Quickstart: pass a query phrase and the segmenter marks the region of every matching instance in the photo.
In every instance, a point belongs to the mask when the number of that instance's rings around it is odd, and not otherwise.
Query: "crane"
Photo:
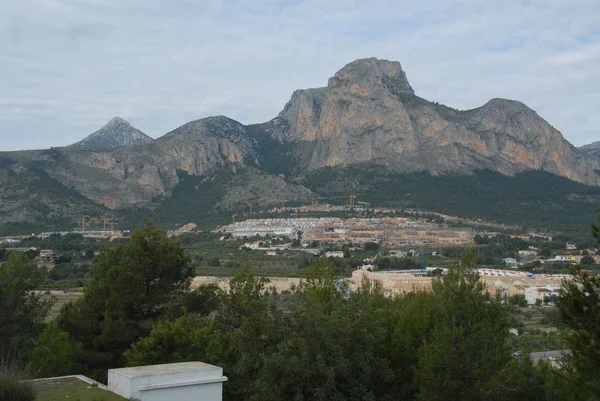
[[[83,215],[73,214],[68,216],[73,217],[74,217],[78,219],[81,219],[81,231],[84,232],[85,232],[86,224],[86,218],[90,217],[89,216]]]
[[[354,208],[356,198],[359,196],[366,195],[363,193],[359,193],[357,194],[353,194],[342,196],[334,196],[329,198],[348,198],[349,200],[349,204],[350,208]]]
[[[232,224],[235,224],[235,218],[239,215],[237,214],[233,214],[232,217]]]

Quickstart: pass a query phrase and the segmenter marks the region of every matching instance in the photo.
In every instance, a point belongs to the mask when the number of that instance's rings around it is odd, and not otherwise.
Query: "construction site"
[[[367,242],[376,242],[388,246],[411,246],[415,245],[456,246],[472,244],[474,233],[468,229],[450,228],[444,225],[398,217],[370,218],[324,218],[298,218],[252,219],[234,223],[218,228],[218,232],[229,233],[238,238],[263,236],[284,236],[294,239],[298,238],[305,243],[314,242],[335,244],[346,243],[363,244]]]
[[[71,215],[78,227],[70,231],[55,231],[53,226],[51,231],[41,233],[37,236],[43,239],[55,234],[58,235],[79,234],[86,238],[110,239],[123,238],[123,232],[117,229],[119,223],[113,218],[97,218],[84,215]]]

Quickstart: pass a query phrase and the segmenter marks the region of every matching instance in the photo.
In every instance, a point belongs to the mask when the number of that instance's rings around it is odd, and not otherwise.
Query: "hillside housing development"
[[[450,228],[444,225],[431,223],[402,217],[387,217],[383,218],[294,218],[252,219],[220,227],[217,231],[229,233],[238,238],[242,237],[265,236],[269,235],[278,236],[286,236],[295,240],[301,232],[301,240],[306,243],[314,241],[333,244],[344,243],[357,243],[376,242],[391,246],[432,245],[443,246],[472,244],[474,235],[471,230],[463,228]]]

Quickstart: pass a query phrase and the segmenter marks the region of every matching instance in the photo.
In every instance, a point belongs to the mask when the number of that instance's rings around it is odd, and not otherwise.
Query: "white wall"
[[[108,370],[108,386],[111,391],[127,399],[133,399],[145,401],[222,401],[222,383],[227,380],[220,367],[199,362],[182,363],[147,366]]]

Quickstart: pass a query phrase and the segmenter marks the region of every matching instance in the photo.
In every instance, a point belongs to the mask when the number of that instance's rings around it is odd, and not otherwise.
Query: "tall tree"
[[[199,360],[221,366],[229,379],[224,391],[224,400],[251,400],[258,391],[257,377],[262,368],[264,361],[272,355],[274,347],[284,339],[284,335],[289,333],[285,328],[284,313],[271,302],[272,293],[266,288],[267,280],[253,275],[248,266],[235,268],[229,292],[225,293],[217,311],[213,316],[203,316],[195,313],[187,314],[177,319],[162,320],[156,323],[149,336],[136,343],[125,355],[129,365],[150,364]]]
[[[8,260],[0,269],[0,367],[20,363],[27,348],[43,328],[43,323],[48,313],[52,303],[50,299],[35,291],[42,282],[42,276],[38,269],[20,253],[12,252],[9,256]]]
[[[60,330],[56,322],[51,322],[38,337],[33,348],[28,353],[28,371],[35,377],[42,377],[62,376],[74,374],[79,374],[81,371],[81,365],[77,362],[81,357],[81,344],[73,342],[68,333]]]
[[[473,400],[486,399],[497,390],[488,386],[494,377],[504,370],[511,358],[506,343],[509,328],[508,311],[499,300],[489,295],[485,290],[485,286],[473,269],[475,254],[467,251],[463,256],[462,267],[451,268],[445,278],[433,280],[432,295],[435,303],[434,322],[432,330],[419,352],[419,358],[416,378],[419,390],[418,400],[445,400],[450,399]]]
[[[590,394],[600,398],[600,278],[578,271],[574,274],[574,281],[564,282],[562,292],[558,304],[564,322],[571,330],[568,338],[568,342],[572,355],[568,360],[573,371],[573,376]]]
[[[567,340],[572,354],[567,359],[567,367],[571,369],[572,377],[579,384],[579,388],[594,399],[600,399],[600,278],[596,276],[591,276],[578,269],[574,273],[574,280],[563,282],[562,293],[558,300],[558,305],[563,321],[571,330]],[[592,235],[600,242],[600,229],[598,225],[592,224]]]
[[[59,318],[59,324],[61,329],[71,334],[75,340],[83,344],[86,365],[92,370],[91,374],[101,378],[106,368],[121,366],[123,362],[122,355],[134,342],[148,334],[154,321],[169,308],[171,304],[188,290],[193,271],[190,261],[180,244],[171,240],[151,223],[147,223],[144,228],[135,230],[127,247],[117,246],[103,249],[98,262],[92,268],[92,281],[85,291],[84,297],[63,309]]]

